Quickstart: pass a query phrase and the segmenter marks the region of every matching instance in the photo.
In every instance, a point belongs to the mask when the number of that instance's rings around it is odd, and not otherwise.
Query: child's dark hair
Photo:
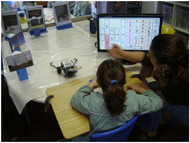
[[[125,74],[125,70],[121,63],[115,60],[105,60],[105,61],[101,63],[98,69],[97,74],[97,81],[100,85],[103,91],[103,97],[105,101],[110,114],[113,116],[119,115],[120,114],[124,111],[126,107],[124,104],[124,103],[126,99],[126,93],[123,87],[125,83],[125,79],[126,75]],[[116,80],[117,82],[111,84],[112,79],[113,80]]]

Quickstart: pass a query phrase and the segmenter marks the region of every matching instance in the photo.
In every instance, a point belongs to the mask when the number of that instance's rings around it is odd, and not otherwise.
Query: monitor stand
[[[120,62],[124,65],[132,65],[137,64],[132,62],[131,62],[127,60],[121,59],[117,59],[116,57],[116,60]]]

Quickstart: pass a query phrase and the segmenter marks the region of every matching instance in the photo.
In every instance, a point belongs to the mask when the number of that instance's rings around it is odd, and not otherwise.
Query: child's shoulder
[[[143,96],[139,94],[138,94],[134,91],[132,90],[130,90],[126,92],[126,97],[127,95],[128,102],[133,101],[139,98],[142,98],[139,96]]]

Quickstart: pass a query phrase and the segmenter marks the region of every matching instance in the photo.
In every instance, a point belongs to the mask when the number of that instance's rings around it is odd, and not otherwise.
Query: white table
[[[10,94],[17,109],[19,113],[21,113],[26,104],[31,100],[44,103],[46,96],[46,89],[53,86],[65,83],[79,79],[96,74],[97,69],[100,63],[106,59],[111,58],[105,53],[98,53],[94,45],[97,40],[97,37],[90,37],[90,33],[82,28],[81,23],[85,25],[90,22],[87,20],[81,22],[73,23],[73,28],[62,30],[57,30],[55,26],[47,28],[47,33],[43,34],[39,37],[30,36],[29,32],[24,32],[24,35],[26,43],[20,47],[22,52],[30,50],[33,58],[34,66],[26,68],[28,75],[29,79],[22,81],[20,81],[18,77],[17,72],[9,72],[9,71],[5,57],[10,56],[11,54],[11,50],[8,41],[2,41],[2,52],[4,63],[4,74],[7,80],[8,85]],[[78,70],[75,76],[71,78],[66,78],[62,75],[58,75],[56,69],[50,66],[51,61],[56,66],[60,66],[61,61],[65,59],[72,59],[78,58],[78,63],[82,68]],[[131,66],[125,66],[134,73],[139,73],[141,66],[140,64],[136,64]]]

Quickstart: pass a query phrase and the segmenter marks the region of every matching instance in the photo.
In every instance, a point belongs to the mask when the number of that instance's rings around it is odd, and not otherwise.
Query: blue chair
[[[135,125],[138,118],[138,116],[136,116],[133,118],[125,124],[119,127],[118,127],[106,132],[94,134],[91,135],[90,140],[91,141],[127,141],[131,132],[134,127],[134,125]]]

